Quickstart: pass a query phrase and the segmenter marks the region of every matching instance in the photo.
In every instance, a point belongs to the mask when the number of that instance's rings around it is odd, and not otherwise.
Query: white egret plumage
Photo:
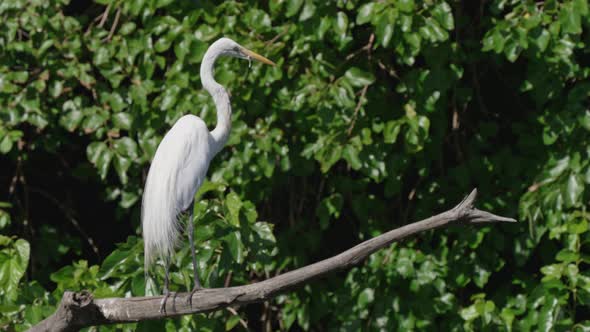
[[[217,110],[217,125],[210,132],[203,120],[193,115],[186,115],[180,118],[165,136],[158,147],[150,167],[143,195],[142,206],[142,226],[144,242],[146,275],[151,262],[158,257],[163,258],[165,267],[164,296],[160,310],[164,312],[166,301],[170,293],[168,288],[170,259],[174,252],[179,239],[180,227],[178,218],[184,212],[188,212],[188,232],[191,249],[195,286],[189,298],[189,302],[193,293],[202,288],[198,278],[193,235],[193,225],[192,214],[195,194],[204,181],[211,160],[222,148],[228,139],[231,127],[231,106],[228,92],[213,78],[213,69],[216,59],[222,55],[244,59],[255,60],[274,66],[272,61],[245,48],[229,38],[221,38],[213,43],[207,50],[201,63],[200,74],[202,85],[211,94]]]

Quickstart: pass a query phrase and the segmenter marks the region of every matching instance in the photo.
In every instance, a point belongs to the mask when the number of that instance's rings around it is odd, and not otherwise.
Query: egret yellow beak
[[[254,52],[244,48],[241,49],[241,50],[244,54],[250,58],[258,61],[272,66],[276,66],[276,64],[272,61]]]

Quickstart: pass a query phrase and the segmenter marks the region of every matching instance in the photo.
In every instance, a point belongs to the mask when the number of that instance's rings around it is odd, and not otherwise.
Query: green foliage
[[[149,280],[145,280],[138,214],[144,177],[159,141],[176,120],[187,113],[201,116],[211,128],[215,120],[214,104],[199,82],[199,64],[210,42],[225,35],[275,61],[277,68],[226,58],[216,64],[216,79],[232,92],[233,129],[227,147],[214,159],[194,210],[197,259],[201,278],[206,287],[247,284],[326,258],[371,237],[449,208],[476,185],[482,193],[478,204],[497,213],[518,217],[518,225],[440,230],[378,252],[353,270],[325,278],[236,315],[226,310],[170,320],[100,328],[108,330],[240,330],[244,320],[252,330],[397,330],[501,331],[588,330],[590,323],[584,316],[590,305],[588,186],[590,182],[590,91],[588,55],[590,16],[587,0],[461,2],[408,0],[319,2],[306,0],[227,2],[146,0],[81,2],[8,0],[0,2],[0,181],[3,188],[0,205],[0,329],[23,331],[53,312],[64,290],[90,289],[97,297],[132,296],[160,293],[164,267],[157,262]],[[174,258],[171,276],[173,291],[191,288],[192,263],[188,246],[182,246]],[[132,225],[128,233],[117,234],[116,225]]]

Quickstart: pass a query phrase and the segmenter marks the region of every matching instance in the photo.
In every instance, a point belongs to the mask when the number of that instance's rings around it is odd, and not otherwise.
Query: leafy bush
[[[584,315],[590,304],[589,240],[586,185],[590,183],[590,129],[588,52],[590,17],[586,0],[460,2],[407,0],[318,2],[307,0],[227,2],[149,0],[77,2],[66,0],[8,0],[0,2],[0,180],[2,187],[0,213],[0,328],[24,330],[52,313],[64,290],[90,289],[98,297],[145,295],[139,222],[140,196],[148,165],[163,134],[182,114],[197,114],[213,126],[216,108],[200,83],[198,69],[205,50],[213,40],[225,35],[279,63],[273,68],[236,60],[219,60],[215,78],[231,91],[234,113],[231,140],[213,162],[195,208],[199,266],[205,287],[250,283],[317,261],[383,232],[448,208],[476,185],[481,191],[480,205],[499,214],[516,215],[521,223],[511,226],[439,230],[379,252],[357,268],[311,284],[267,303],[240,309],[239,315],[224,311],[170,320],[103,328],[150,328],[216,330],[241,329],[241,317],[251,329],[298,330],[587,330],[590,326]],[[191,283],[190,253],[185,245],[173,260],[172,290],[185,290]],[[156,283],[148,282],[147,292],[158,292],[164,266],[156,266]]]

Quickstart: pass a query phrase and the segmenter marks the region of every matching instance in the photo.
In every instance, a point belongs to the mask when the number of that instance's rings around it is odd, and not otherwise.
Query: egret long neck
[[[217,124],[211,134],[215,142],[214,149],[215,154],[219,152],[227,141],[228,140],[231,128],[231,116],[232,112],[229,95],[222,85],[216,82],[213,76],[213,67],[221,52],[214,47],[210,47],[204,56],[200,69],[200,75],[203,86],[212,96],[217,110]]]

